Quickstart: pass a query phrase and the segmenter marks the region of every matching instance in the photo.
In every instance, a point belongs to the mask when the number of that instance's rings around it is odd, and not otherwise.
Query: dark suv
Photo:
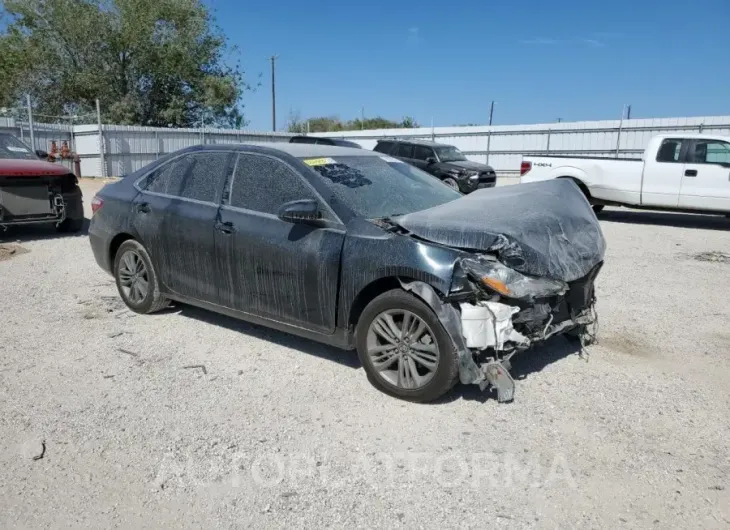
[[[297,136],[291,137],[289,143],[315,144],[320,145],[325,145],[356,148],[361,149],[362,147],[358,144],[354,142],[342,139],[334,138],[307,136],[301,135],[303,136]]]
[[[466,194],[478,189],[495,187],[496,183],[496,175],[494,169],[487,165],[476,162],[470,161],[454,146],[427,141],[417,140],[385,139],[378,141],[374,151],[386,154],[415,166],[437,177],[449,186]]]

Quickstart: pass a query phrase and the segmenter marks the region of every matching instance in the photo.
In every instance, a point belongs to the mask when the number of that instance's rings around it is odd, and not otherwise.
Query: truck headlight
[[[564,294],[568,289],[568,285],[562,281],[545,278],[535,278],[524,275],[495,261],[464,259],[462,265],[469,275],[483,286],[492,291],[505,297],[520,300],[527,300]]]

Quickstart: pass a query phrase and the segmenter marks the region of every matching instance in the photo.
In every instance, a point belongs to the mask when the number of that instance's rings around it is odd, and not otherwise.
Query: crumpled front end
[[[605,243],[598,220],[579,188],[569,179],[503,187],[476,193],[449,203],[394,219],[405,235],[462,251],[455,264],[451,291],[441,298],[427,285],[414,282],[406,286],[430,304],[449,333],[460,356],[460,378],[462,383],[478,384],[483,388],[490,385],[497,389],[500,401],[511,401],[515,386],[509,374],[510,357],[558,334],[569,333],[586,345],[593,341],[596,323],[594,283],[604,261]]]
[[[422,282],[411,282],[402,286],[427,302],[435,312],[452,340],[459,356],[460,381],[464,384],[477,384],[483,390],[490,386],[496,390],[499,402],[513,401],[515,386],[510,373],[512,357],[556,335],[569,333],[585,347],[594,341],[597,327],[594,282],[602,266],[601,261],[585,276],[569,283],[522,276],[518,273],[507,278],[506,267],[489,257],[484,256],[479,258],[463,258],[457,264],[455,289],[445,297],[440,297],[429,285]],[[502,271],[502,280],[497,275],[497,271]]]

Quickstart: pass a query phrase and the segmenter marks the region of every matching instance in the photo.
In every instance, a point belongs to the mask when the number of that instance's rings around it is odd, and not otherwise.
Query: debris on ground
[[[0,244],[0,261],[8,260],[18,255],[24,254],[29,252],[29,250],[19,245],[13,244]]]
[[[205,366],[201,364],[197,364],[199,365],[193,365],[183,366],[183,369],[200,369],[202,370],[203,374],[207,375],[207,370]]]
[[[708,252],[702,252],[694,255],[693,258],[694,260],[705,262],[730,263],[730,254],[722,252],[716,251],[710,251]]]

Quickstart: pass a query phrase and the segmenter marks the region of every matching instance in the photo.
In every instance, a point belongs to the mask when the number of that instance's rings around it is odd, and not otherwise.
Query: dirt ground
[[[475,387],[458,386],[444,399],[430,406],[405,403],[379,393],[368,383],[356,355],[189,307],[178,307],[153,316],[136,316],[121,304],[112,279],[95,264],[86,235],[58,236],[53,230],[37,228],[0,233],[0,244],[24,247],[0,264],[0,528],[159,528],[163,527],[414,528],[454,527],[723,528],[730,526],[730,376],[730,259],[730,220],[714,217],[608,209],[600,218],[609,248],[597,286],[600,341],[584,359],[562,338],[515,358],[516,400],[504,406]],[[87,206],[98,182],[83,182]]]

